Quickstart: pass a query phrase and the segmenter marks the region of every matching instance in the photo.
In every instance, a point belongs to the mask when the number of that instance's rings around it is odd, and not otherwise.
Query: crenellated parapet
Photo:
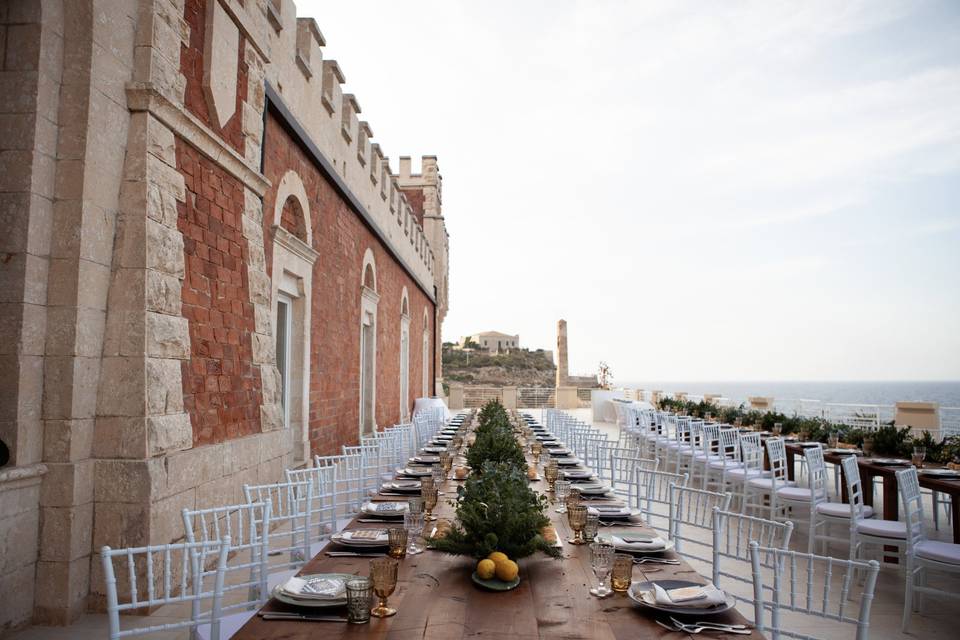
[[[264,23],[270,22],[265,49],[270,52],[265,67],[265,79],[290,113],[356,199],[367,211],[382,238],[431,296],[440,295],[440,283],[445,281],[446,260],[436,261],[437,242],[445,243],[445,230],[442,236],[430,231],[422,216],[418,216],[404,192],[403,174],[393,174],[389,158],[375,140],[371,124],[361,119],[362,110],[357,96],[345,89],[346,78],[337,61],[323,58],[323,48],[326,42],[314,18],[297,17],[295,4],[289,0],[266,0]],[[430,216],[439,216],[439,175],[436,169],[436,158],[432,158],[430,173],[437,178],[430,187]],[[442,275],[437,272],[438,267],[445,271]]]

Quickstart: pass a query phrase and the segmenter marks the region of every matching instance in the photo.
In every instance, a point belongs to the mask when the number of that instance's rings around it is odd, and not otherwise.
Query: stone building
[[[464,337],[459,344],[462,348],[468,341],[478,345],[483,349],[492,354],[503,352],[520,347],[519,334],[508,334],[496,331],[486,331]]]
[[[439,335],[447,304],[447,235],[441,211],[441,182],[436,157],[424,157],[419,175],[405,158],[394,175],[336,61],[323,59],[324,38],[314,19],[297,17],[291,0],[5,0],[0,3],[0,403],[0,631],[28,623],[65,624],[102,605],[103,582],[94,553],[104,544],[119,547],[166,543],[182,538],[181,509],[238,503],[243,483],[279,481],[285,469],[358,441],[360,434],[409,418],[415,398],[433,394],[439,371]]]

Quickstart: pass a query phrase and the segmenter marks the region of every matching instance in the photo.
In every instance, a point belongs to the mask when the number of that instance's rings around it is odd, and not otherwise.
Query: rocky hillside
[[[535,350],[517,349],[504,354],[491,355],[481,351],[453,349],[451,344],[445,343],[442,352],[444,381],[449,382],[458,382],[466,385],[483,386],[494,386],[551,387],[555,385],[556,367],[542,349]]]

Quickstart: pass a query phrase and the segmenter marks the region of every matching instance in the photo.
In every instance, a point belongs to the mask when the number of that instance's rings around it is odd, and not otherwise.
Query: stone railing
[[[467,386],[456,384],[449,384],[449,409],[478,408],[493,398],[498,400],[508,409],[531,409],[550,408],[573,409],[589,405],[589,394],[587,394],[587,402],[584,404],[576,387],[524,387],[508,386],[504,387],[482,386]]]

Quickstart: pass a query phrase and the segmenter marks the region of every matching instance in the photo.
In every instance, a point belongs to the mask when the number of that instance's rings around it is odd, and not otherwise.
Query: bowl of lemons
[[[483,588],[494,591],[509,591],[518,586],[520,582],[518,564],[501,552],[493,552],[486,558],[479,561],[471,577],[474,583]]]

